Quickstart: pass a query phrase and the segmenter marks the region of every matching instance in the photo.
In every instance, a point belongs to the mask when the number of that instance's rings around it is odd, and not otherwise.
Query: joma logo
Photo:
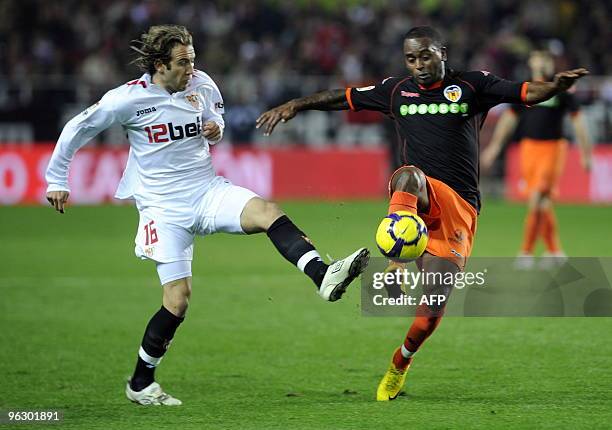
[[[153,107],[148,107],[148,108],[137,110],[136,115],[136,117],[138,117],[148,113],[155,112],[157,108]]]

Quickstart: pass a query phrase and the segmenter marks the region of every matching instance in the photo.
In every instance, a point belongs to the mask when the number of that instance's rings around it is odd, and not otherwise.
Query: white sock
[[[306,265],[311,261],[315,259],[322,261],[322,260],[319,253],[315,250],[311,250],[302,255],[296,264],[297,267],[303,272],[304,272]]]
[[[413,352],[409,351],[402,343],[401,350],[401,355],[406,359],[410,358],[416,352]]]

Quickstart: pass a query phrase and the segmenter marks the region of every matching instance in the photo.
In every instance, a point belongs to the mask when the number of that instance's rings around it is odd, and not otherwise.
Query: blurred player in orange
[[[534,267],[534,248],[539,235],[543,238],[546,248],[545,258],[540,262],[543,267],[561,263],[566,259],[559,240],[557,223],[552,203],[557,191],[557,185],[565,163],[568,143],[563,137],[563,122],[565,115],[569,113],[577,141],[581,150],[581,160],[583,168],[588,171],[591,166],[591,147],[584,118],[573,95],[567,92],[562,92],[547,100],[531,107],[513,105],[503,113],[498,122],[490,144],[481,155],[481,167],[488,171],[501,151],[505,142],[510,138],[519,123],[521,132],[520,149],[521,172],[525,186],[524,190],[529,206],[525,221],[523,244],[516,262],[516,268],[527,269]],[[554,76],[554,59],[550,52],[542,50],[535,50],[530,54],[529,61],[533,81],[545,81]]]

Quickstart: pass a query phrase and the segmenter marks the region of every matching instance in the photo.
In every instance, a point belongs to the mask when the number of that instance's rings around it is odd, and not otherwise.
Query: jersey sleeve
[[[380,84],[363,87],[346,89],[346,98],[350,108],[352,111],[367,110],[379,111],[385,114],[390,114],[391,104],[391,96],[394,86],[402,79],[390,77],[384,80]]]
[[[76,152],[98,134],[109,127],[117,120],[117,116],[114,104],[114,97],[111,91],[102,96],[102,99],[73,118],[64,126],[51,157],[46,171],[45,178],[48,185],[47,192],[54,191],[70,191],[68,184],[68,173],[69,165],[73,158]]]
[[[201,85],[198,89],[204,101],[204,109],[202,113],[202,123],[209,121],[214,121],[220,127],[221,133],[220,141],[222,137],[225,125],[224,120],[222,115],[225,113],[224,108],[224,102],[220,91],[217,85],[213,81],[209,79],[207,83]],[[219,141],[209,141],[210,144],[214,144]]]
[[[473,86],[476,92],[478,100],[482,103],[490,107],[503,103],[525,103],[527,92],[527,82],[519,82],[506,80],[484,71],[465,73],[464,78],[469,84]]]

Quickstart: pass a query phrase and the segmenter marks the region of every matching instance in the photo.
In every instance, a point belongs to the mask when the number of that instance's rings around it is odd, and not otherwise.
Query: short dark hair
[[[129,47],[140,55],[131,62],[144,71],[152,75],[156,72],[155,63],[160,61],[164,64],[168,64],[171,60],[171,53],[173,48],[177,45],[193,45],[192,36],[184,26],[176,25],[156,25],[149,28],[147,32],[142,34],[138,40],[132,40]]]
[[[404,39],[429,38],[437,47],[441,47],[445,44],[443,39],[441,35],[437,30],[432,27],[428,26],[419,26],[411,28],[405,35]]]

